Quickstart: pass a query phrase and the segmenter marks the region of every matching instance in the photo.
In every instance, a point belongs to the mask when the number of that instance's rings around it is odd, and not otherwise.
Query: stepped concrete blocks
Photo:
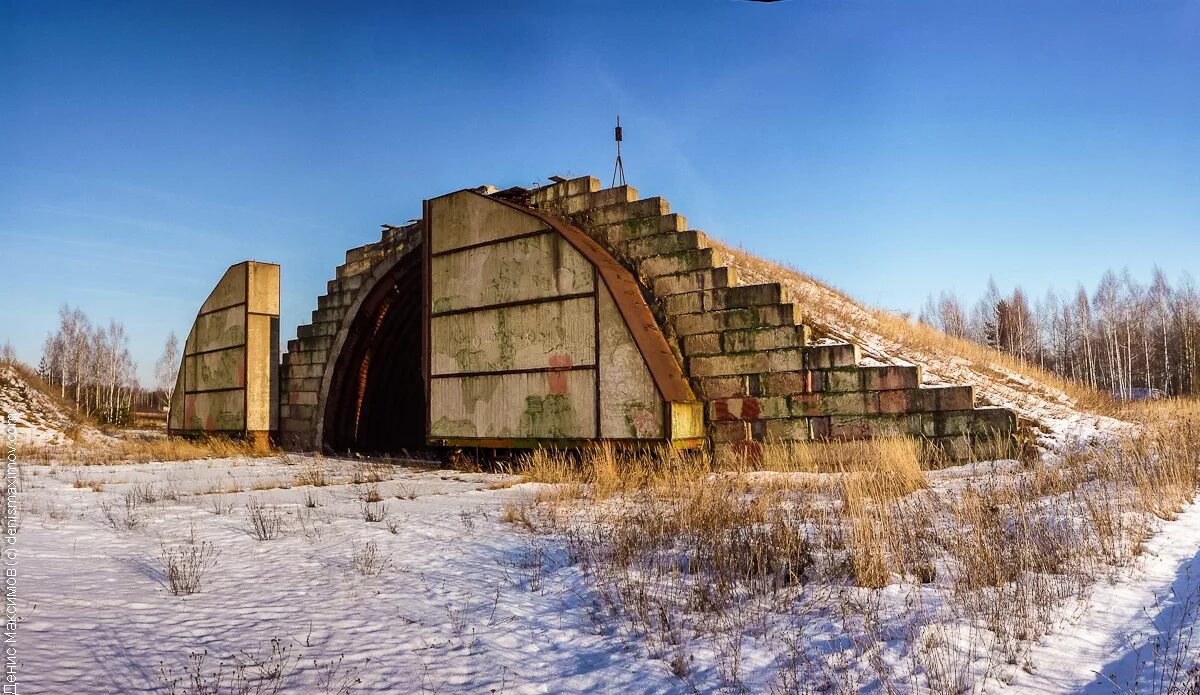
[[[757,328],[739,329],[690,335],[683,338],[683,352],[689,356],[699,356],[726,353],[749,352],[782,348],[803,347],[809,338],[807,328],[803,326],[770,326]]]
[[[589,176],[585,176],[555,183],[531,190],[529,197],[530,203],[536,206],[558,199],[598,192],[602,189],[599,179]]]
[[[805,417],[768,420],[765,426],[766,437],[767,441],[808,441],[813,439],[811,428],[812,419]]]
[[[721,261],[719,254],[716,250],[709,248],[699,248],[679,251],[642,258],[638,265],[639,274],[645,277],[652,278],[709,269],[719,265]]]
[[[651,284],[655,295],[659,298],[678,293],[689,292],[719,287],[727,287],[736,285],[736,273],[732,268],[724,267],[719,267],[654,278]]]
[[[658,255],[702,248],[707,244],[707,237],[701,232],[690,230],[686,231],[656,234],[634,238],[616,245],[621,256],[636,260]]]
[[[743,329],[776,326],[789,326],[793,324],[793,306],[789,304],[777,304],[766,306],[712,311],[704,313],[679,315],[673,318],[673,323],[677,334],[684,337],[697,334]]]
[[[932,387],[884,391],[880,392],[880,404],[881,412],[890,413],[919,412],[932,412],[962,410],[971,410],[974,405],[974,390],[972,386],[938,386]]]
[[[856,366],[861,359],[860,349],[857,345],[848,343],[831,344],[807,346],[805,350],[804,367],[808,369],[830,369]]]
[[[668,315],[678,315],[728,309],[764,306],[783,303],[786,298],[782,286],[777,283],[772,284],[750,285],[702,290],[693,292],[670,295],[663,300],[664,309]]]
[[[1006,408],[996,407],[980,407],[972,410],[973,420],[971,425],[972,433],[979,435],[997,434],[1004,435],[1015,433],[1018,427],[1017,417],[1014,412]]]
[[[681,233],[687,230],[687,221],[685,217],[676,213],[665,215],[633,219],[606,225],[589,225],[588,230],[593,236],[614,246],[644,237],[674,233]]]
[[[694,381],[702,398],[706,400],[757,395],[751,389],[746,375],[738,375],[734,376],[728,376],[704,378],[695,378]]]
[[[653,197],[630,202],[625,202],[583,211],[577,214],[580,221],[590,227],[623,223],[643,218],[664,216],[670,212],[669,205],[666,200],[660,197]]]
[[[732,398],[717,399],[709,401],[709,414],[711,419],[719,421],[728,420],[751,420],[788,418],[791,414],[789,402],[787,397],[759,397],[747,396]]]
[[[571,196],[561,197],[547,202],[540,206],[565,216],[596,208],[634,202],[638,200],[638,191],[630,186],[621,186]]]
[[[714,443],[723,443],[753,441],[753,434],[750,421],[718,421],[710,423],[711,438]]]
[[[829,417],[830,428],[829,437],[833,439],[856,440],[886,437],[920,436],[922,432],[922,416],[918,414],[892,414],[888,415],[834,415]]]
[[[879,412],[879,394],[875,392],[846,392],[842,393],[823,393],[797,394],[790,397],[792,416],[852,415],[874,414]]]
[[[829,372],[809,370],[801,370],[797,371],[780,371],[762,375],[762,390],[765,395],[785,395],[819,393],[825,390],[824,381],[825,375]]]
[[[795,371],[802,367],[803,355],[801,349],[783,349],[769,351],[689,358],[692,377],[723,376],[745,374],[761,374],[778,371]]]

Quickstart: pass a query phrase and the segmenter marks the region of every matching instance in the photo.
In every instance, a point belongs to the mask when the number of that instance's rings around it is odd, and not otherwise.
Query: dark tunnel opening
[[[323,442],[326,448],[336,451],[352,451],[365,454],[394,454],[425,447],[426,414],[422,354],[422,278],[423,248],[418,246],[407,253],[371,290],[353,319],[336,363],[325,408]]]

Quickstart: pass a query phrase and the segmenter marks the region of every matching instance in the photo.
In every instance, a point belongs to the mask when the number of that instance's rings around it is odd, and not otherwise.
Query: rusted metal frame
[[[196,319],[205,316],[230,310],[242,306],[246,306],[248,310],[248,286],[247,288],[247,297],[241,301],[222,307],[205,311],[201,311],[196,314]],[[248,263],[247,266],[247,283],[249,282],[248,273]]]
[[[431,336],[432,312],[432,289],[431,285],[432,271],[432,226],[430,201],[427,199],[422,202],[422,240],[424,259],[422,266],[422,310],[423,316],[421,321],[422,333],[422,366],[425,396],[425,439],[428,443],[432,428],[432,406],[431,395],[432,373]]]
[[[594,377],[594,402],[595,436],[598,440],[602,437],[601,416],[602,411],[601,404],[601,373],[600,366],[601,358],[599,306],[601,289],[597,270],[594,264],[592,268],[593,298],[593,312],[594,328],[593,332],[595,372]]]
[[[577,293],[536,298],[525,300],[518,300],[466,308],[442,311],[431,314],[431,318],[439,318],[445,316],[500,309],[513,307],[572,300],[593,297],[592,291],[591,292]]]
[[[518,374],[547,373],[578,371],[598,370],[598,365],[573,365],[569,366],[555,366],[500,370],[449,373],[441,374],[432,374],[430,379],[457,378],[465,378],[485,376],[498,376]]]
[[[435,258],[485,247],[496,244],[535,237],[554,233],[554,229],[549,228],[486,241],[478,242],[463,246],[436,252],[436,253],[431,252],[430,258]]]
[[[662,398],[667,401],[680,402],[695,402],[695,395],[669,347],[655,318],[646,304],[636,279],[597,242],[580,229],[546,212],[516,204],[507,200],[493,198],[471,190],[475,194],[540,219],[557,232],[592,263],[608,289],[636,344]]]

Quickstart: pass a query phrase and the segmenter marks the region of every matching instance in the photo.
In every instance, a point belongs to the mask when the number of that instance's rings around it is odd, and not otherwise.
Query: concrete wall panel
[[[277,409],[272,405],[278,402],[278,367],[279,317],[267,314],[252,314],[248,316],[246,376],[244,385],[246,389],[246,426],[249,431],[273,431],[277,429]],[[277,304],[278,298],[277,291],[274,296]]]
[[[431,382],[431,438],[503,438],[512,439],[589,438],[595,436],[594,370],[589,370],[563,371],[438,378]]]
[[[244,410],[244,391],[239,390],[202,393],[187,393],[184,398],[184,414],[185,430],[192,431],[236,433],[245,431]]]
[[[488,372],[595,364],[594,301],[590,296],[563,301],[555,301],[440,316],[432,318],[432,373],[436,375],[469,372]]]
[[[244,344],[246,335],[246,314],[244,305],[240,304],[226,309],[200,315],[197,319],[185,343],[184,350],[185,354],[228,348]]]
[[[229,268],[202,305],[200,309],[201,314],[236,305],[246,303],[247,271],[245,264],[238,264]]]
[[[599,293],[601,436],[607,438],[634,438],[659,439],[665,437],[663,400],[644,361],[607,288],[601,287]]]
[[[168,423],[170,433],[220,432],[230,434],[265,433],[277,429],[279,341],[278,315],[279,269],[276,265],[247,261],[231,267],[206,299],[185,343],[176,391],[173,395]],[[249,313],[251,308],[261,313]]]
[[[256,263],[250,263],[248,269],[249,278],[248,293],[248,312],[273,315],[279,315],[280,266],[274,264]]]
[[[431,249],[434,254],[470,245],[496,240],[549,228],[536,218],[494,203],[469,192],[459,192],[429,200],[430,216],[434,223]]]
[[[556,234],[550,233],[434,257],[432,261],[432,311],[436,313],[497,304],[588,292],[593,289],[592,267],[570,244]]]
[[[192,392],[245,387],[246,381],[246,372],[245,349],[243,345],[218,351],[186,356],[184,360],[184,377],[187,391]]]

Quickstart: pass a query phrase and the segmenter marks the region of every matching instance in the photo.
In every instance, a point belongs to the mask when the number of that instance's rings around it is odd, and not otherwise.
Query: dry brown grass
[[[108,443],[83,443],[68,447],[48,446],[23,447],[17,454],[24,460],[47,463],[52,462],[62,465],[116,465],[121,464],[178,461],[218,458],[278,456],[279,450],[256,447],[249,441],[219,437],[191,438],[172,437],[148,439],[119,440]]]
[[[1200,483],[1200,416],[1183,409],[1167,425],[1084,447],[1060,460],[1011,462],[995,472],[956,471],[933,486],[917,443],[904,439],[847,443],[768,445],[761,458],[715,460],[703,453],[683,454],[669,450],[630,452],[602,446],[574,455],[549,451],[532,451],[515,466],[526,481],[550,484],[525,501],[513,500],[502,511],[502,520],[564,537],[611,614],[656,656],[686,665],[686,645],[697,636],[736,646],[731,636],[763,631],[775,615],[820,609],[844,616],[842,628],[880,682],[890,678],[886,662],[871,662],[885,638],[888,620],[913,623],[904,652],[924,671],[934,692],[960,692],[981,677],[972,649],[986,655],[985,674],[1026,666],[1027,651],[1055,622],[1058,608],[1069,598],[1086,598],[1091,583],[1131,563],[1158,518],[1168,519],[1193,497]],[[911,596],[940,596],[941,613],[912,606],[889,618],[878,589],[899,586]],[[799,670],[779,681],[801,683],[820,671],[821,654],[794,654],[780,662]],[[719,654],[725,684],[739,688],[740,645]],[[940,637],[947,622],[968,626],[971,648]]]

